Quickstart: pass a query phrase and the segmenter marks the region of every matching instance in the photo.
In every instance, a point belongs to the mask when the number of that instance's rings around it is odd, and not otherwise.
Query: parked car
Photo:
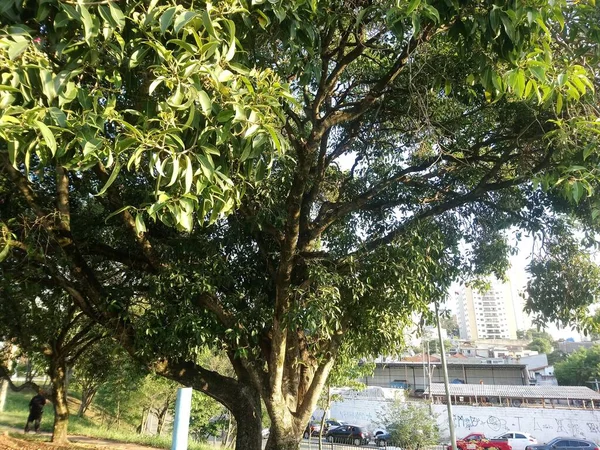
[[[494,448],[500,450],[513,450],[507,439],[489,439],[482,433],[472,433],[457,441],[457,447],[461,450],[475,450],[478,448]],[[452,450],[452,446],[448,446],[448,450]]]
[[[517,431],[513,432],[507,432],[497,438],[500,439],[507,439],[513,450],[524,450],[529,445],[535,445],[539,442],[531,434]]]
[[[268,438],[270,434],[270,429],[268,428],[263,428],[261,432],[263,440],[264,439],[268,439]]]
[[[326,436],[326,440],[331,443],[349,443],[358,446],[368,444],[371,439],[370,433],[361,427],[353,425],[342,425],[328,430]]]
[[[569,437],[557,437],[542,445],[528,445],[524,450],[552,450],[556,449],[563,450],[600,450],[597,444],[591,441]]]
[[[318,436],[321,429],[321,427],[320,422],[314,421],[308,423],[306,428],[305,429],[303,436],[306,440],[312,436]]]
[[[391,435],[387,432],[382,432],[384,433],[377,434],[375,437],[375,443],[377,447],[386,447],[390,445],[390,441]]]
[[[415,389],[413,393],[413,396],[419,398],[423,398],[425,394],[425,393],[424,389]]]
[[[346,424],[344,423],[346,422],[339,421],[332,419],[327,419],[325,422],[325,432],[336,427],[338,427]]]

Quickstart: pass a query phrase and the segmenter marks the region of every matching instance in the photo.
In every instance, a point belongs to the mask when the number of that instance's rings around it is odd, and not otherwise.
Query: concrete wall
[[[600,443],[600,411],[569,409],[520,408],[506,407],[487,407],[453,406],[454,423],[457,437],[463,437],[472,432],[483,432],[489,437],[494,437],[502,434],[507,431],[519,431],[531,433],[540,442],[546,442],[557,436],[571,436],[585,438]],[[444,405],[434,405],[434,411],[438,416],[438,421],[447,440],[448,432],[448,421],[447,410]]]
[[[457,437],[463,437],[472,432],[483,432],[489,437],[496,437],[508,431],[519,431],[531,433],[541,443],[546,442],[557,436],[571,436],[585,438],[600,444],[600,411],[571,409],[558,409],[499,407],[483,407],[459,406],[453,405],[453,411],[455,428]],[[357,398],[333,403],[330,416],[333,418],[366,427],[372,431],[379,427],[378,423],[381,415],[392,402],[379,400],[379,401]],[[433,405],[433,412],[437,415],[444,441],[448,441],[448,419],[446,405]],[[321,418],[322,411],[315,411],[314,418]],[[428,407],[427,403],[419,402],[423,407]]]

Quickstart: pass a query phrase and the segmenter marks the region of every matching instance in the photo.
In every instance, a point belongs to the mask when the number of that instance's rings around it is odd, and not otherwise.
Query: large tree
[[[54,420],[52,442],[62,443],[67,442],[67,435],[69,412],[67,401],[68,371],[89,348],[104,337],[102,330],[76,306],[69,295],[61,291],[54,293],[45,291],[35,284],[20,283],[15,286],[0,286],[0,339],[12,343],[27,355],[37,355],[44,361],[51,386],[50,398],[54,411]],[[18,387],[11,382],[9,367],[0,366],[0,376],[9,382],[12,389],[19,390],[29,384],[39,392],[39,386],[30,382]]]
[[[67,292],[87,316],[106,326],[128,351],[162,375],[207,393],[231,410],[238,424],[237,448],[260,449],[261,397],[272,422],[267,449],[295,449],[339,352],[349,347],[357,356],[395,352],[402,344],[402,330],[414,313],[428,314],[430,302],[440,300],[454,277],[504,272],[510,247],[502,230],[514,227],[542,232],[578,204],[580,213],[599,210],[593,199],[597,115],[592,105],[594,76],[589,73],[598,35],[589,17],[597,13],[591,2],[413,0],[409,2],[332,0],[194,2],[123,1],[85,2],[11,0],[2,8],[6,35],[0,39],[0,63],[9,70],[2,74],[0,134],[0,210],[3,222],[3,276],[18,284],[33,278],[48,290]],[[227,353],[236,376],[225,376],[200,364],[197,355],[203,345],[217,345]]]
[[[571,354],[564,360],[555,364],[555,375],[558,381],[559,385],[582,386],[594,387],[593,381],[600,376],[600,345],[595,345],[589,348],[582,348]]]

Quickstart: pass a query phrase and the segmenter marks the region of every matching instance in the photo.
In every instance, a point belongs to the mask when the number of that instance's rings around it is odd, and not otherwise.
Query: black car
[[[525,450],[592,450],[600,450],[597,444],[591,441],[569,437],[557,437],[542,445],[528,445]]]
[[[312,436],[318,436],[320,432],[321,427],[320,426],[320,422],[316,421],[313,421],[308,423],[303,434],[303,436],[306,440]]]
[[[391,437],[390,433],[386,432],[382,433],[375,436],[375,443],[377,447],[385,447],[391,443],[389,442]]]
[[[337,427],[336,427],[329,430],[326,435],[326,441],[333,443],[349,443],[358,446],[368,444],[371,438],[369,432],[361,427],[353,425],[342,425]]]
[[[340,426],[345,425],[345,423],[341,421],[339,421],[332,419],[327,419],[325,422],[325,432],[329,430]]]

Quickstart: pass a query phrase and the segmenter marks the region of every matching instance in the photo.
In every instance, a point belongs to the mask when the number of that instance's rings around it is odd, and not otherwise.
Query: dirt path
[[[143,446],[138,444],[126,443],[83,436],[69,436],[70,444],[61,446],[48,442],[51,436],[50,433],[41,433],[35,437],[40,439],[20,439],[18,434],[23,434],[22,430],[12,428],[2,427],[2,434],[0,434],[0,450],[103,450],[108,448],[116,450],[158,450],[153,447]],[[10,431],[11,435],[7,435]]]

